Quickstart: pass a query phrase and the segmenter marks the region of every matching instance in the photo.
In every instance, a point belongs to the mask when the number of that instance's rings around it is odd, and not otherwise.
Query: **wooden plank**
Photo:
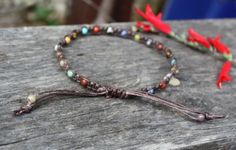
[[[222,90],[217,89],[215,84],[217,73],[222,63],[210,56],[199,53],[164,37],[158,36],[151,36],[172,48],[179,62],[181,72],[178,77],[182,84],[178,87],[170,87],[159,95],[186,105],[208,111],[226,113],[228,118],[200,124],[186,120],[174,112],[162,107],[137,100],[126,100],[98,98],[75,98],[55,99],[30,114],[19,117],[12,117],[12,111],[18,108],[22,103],[19,98],[26,97],[29,93],[51,89],[80,88],[77,84],[69,80],[59,68],[54,57],[53,48],[58,40],[77,26],[60,26],[56,27],[33,27],[0,29],[0,109],[0,149],[83,149],[201,149],[236,149],[236,111],[235,94],[236,87],[234,83],[224,85]],[[164,58],[152,50],[132,41],[104,36],[97,37],[93,36],[80,39],[67,49],[66,54],[73,67],[92,79],[104,84],[113,85],[127,89],[138,89],[152,84],[160,79],[168,69],[168,64]],[[210,20],[206,21],[190,21],[170,22],[175,31],[182,32],[192,26],[198,31],[207,35],[213,36],[217,33],[222,33],[223,41],[227,43],[235,55],[236,39],[236,20]],[[127,28],[129,23],[111,25]],[[235,68],[233,68],[232,77],[236,75]]]

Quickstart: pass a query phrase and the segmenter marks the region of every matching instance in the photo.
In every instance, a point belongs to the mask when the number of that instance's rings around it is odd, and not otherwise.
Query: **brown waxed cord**
[[[96,93],[94,92],[82,92],[74,90],[59,90],[45,91],[38,94],[37,99],[33,104],[29,101],[23,106],[18,110],[14,111],[14,116],[19,116],[26,113],[30,113],[40,102],[47,100],[52,97],[57,96],[63,96],[84,97],[94,97],[105,96],[108,98],[117,98],[124,99],[133,97],[137,97],[149,99],[150,101],[159,103],[160,104],[173,109],[181,113],[186,116],[190,119],[198,122],[202,122],[215,119],[223,118],[226,116],[222,115],[211,114],[207,112],[202,112],[193,110],[181,104],[176,103],[160,97],[152,95],[150,95],[144,92],[137,92],[126,91],[122,89],[113,88],[109,87],[101,87],[100,90],[102,89],[102,91]]]
[[[66,90],[55,90],[45,91],[37,94],[35,102],[33,102],[28,99],[27,103],[19,109],[14,111],[14,114],[15,116],[19,116],[26,113],[30,113],[36,106],[43,101],[47,100],[52,97],[57,96],[65,96],[82,97],[93,97],[104,96],[105,94],[105,92],[98,93],[92,92],[83,92],[74,90],[70,90],[64,89]]]

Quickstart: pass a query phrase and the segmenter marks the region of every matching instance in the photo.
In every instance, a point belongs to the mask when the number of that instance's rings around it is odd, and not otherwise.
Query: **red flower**
[[[151,30],[151,26],[148,24],[142,23],[144,22],[137,21],[136,23],[136,27],[139,28],[140,28],[144,31],[146,32],[150,32]]]
[[[226,54],[230,54],[230,51],[228,47],[220,41],[220,35],[218,35],[214,38],[208,38],[208,40],[213,47],[220,53]]]
[[[164,23],[161,19],[162,15],[160,12],[156,17],[154,14],[149,4],[147,4],[146,7],[145,13],[140,10],[136,8],[135,9],[136,13],[141,16],[149,22],[156,28],[162,32],[166,34],[170,34],[171,30],[171,28],[168,24]]]
[[[195,29],[189,28],[188,31],[188,35],[187,40],[191,42],[196,42],[201,45],[207,48],[210,48],[210,44],[206,38],[195,31],[193,30]]]
[[[222,86],[222,82],[228,82],[232,80],[232,77],[229,76],[229,74],[231,67],[231,62],[230,61],[226,61],[222,67],[218,77],[217,84],[218,88],[221,88]]]

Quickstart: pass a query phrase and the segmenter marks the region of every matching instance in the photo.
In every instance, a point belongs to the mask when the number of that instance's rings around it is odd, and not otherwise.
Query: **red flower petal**
[[[148,15],[154,15],[153,11],[152,10],[150,4],[147,4],[146,7],[145,14]]]
[[[207,48],[210,48],[210,44],[206,38],[195,31],[193,30],[195,29],[189,28],[188,31],[188,35],[187,40],[191,42],[196,42],[201,45]]]
[[[214,38],[208,38],[208,40],[213,47],[220,53],[230,54],[230,51],[228,47],[220,41],[220,35],[218,35]]]
[[[159,13],[156,17],[154,14],[149,4],[147,4],[146,7],[145,13],[140,10],[136,8],[135,9],[136,13],[141,16],[146,20],[149,22],[156,28],[162,32],[166,34],[170,34],[171,30],[170,26],[162,21],[161,18],[161,13]]]
[[[232,77],[229,76],[229,74],[231,67],[231,62],[230,61],[226,61],[223,65],[220,72],[218,77],[217,84],[218,88],[221,88],[222,86],[222,82],[228,82],[232,80]]]
[[[156,19],[161,20],[162,17],[162,13],[159,13],[156,17]]]

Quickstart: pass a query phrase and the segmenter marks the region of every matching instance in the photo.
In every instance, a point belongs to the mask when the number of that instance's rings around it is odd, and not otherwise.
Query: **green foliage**
[[[48,25],[58,25],[59,23],[59,21],[52,17],[53,15],[53,10],[48,8],[37,6],[36,6],[33,11],[35,15],[34,16],[33,21],[36,22]]]

